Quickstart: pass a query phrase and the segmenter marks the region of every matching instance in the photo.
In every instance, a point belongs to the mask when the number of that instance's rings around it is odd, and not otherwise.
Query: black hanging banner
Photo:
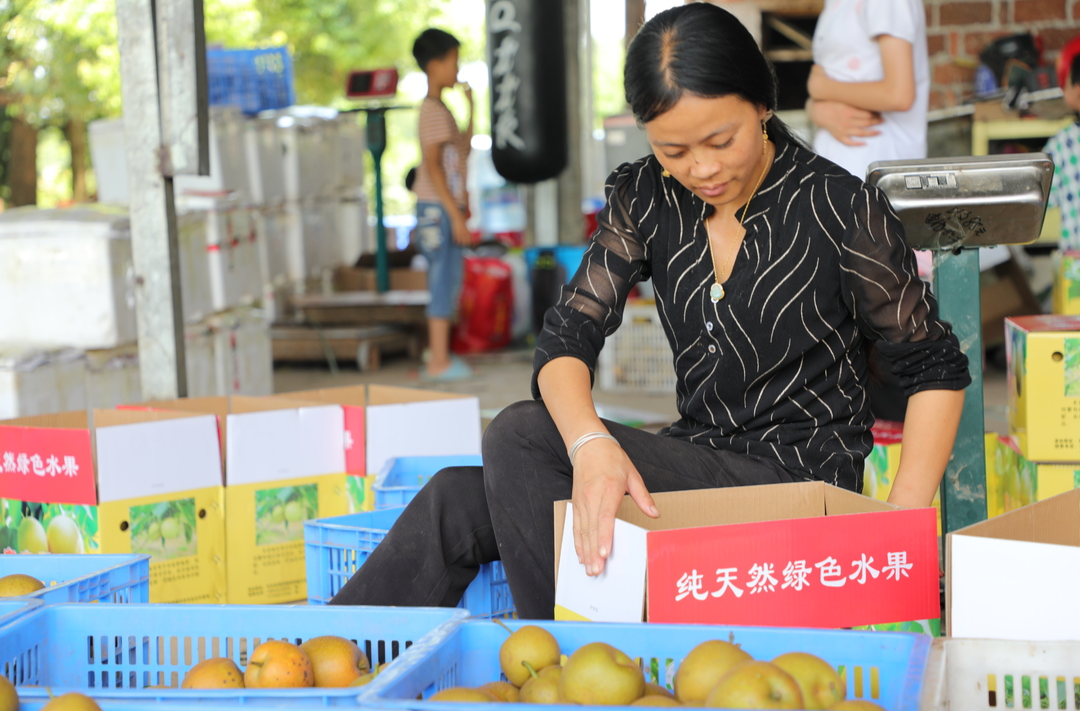
[[[487,16],[488,54],[491,83],[491,123],[493,160],[497,171],[510,182],[533,183],[556,177],[566,167],[568,160],[568,135],[565,56],[562,0],[489,0]]]

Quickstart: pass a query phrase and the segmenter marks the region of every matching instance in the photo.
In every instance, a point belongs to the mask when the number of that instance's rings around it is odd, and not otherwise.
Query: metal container
[[[1019,155],[1005,155],[874,162],[868,168],[867,182],[883,190],[904,225],[907,243],[914,249],[944,250],[1005,244],[1025,244],[1035,241],[1041,232],[1054,166],[1050,157],[1045,152]]]

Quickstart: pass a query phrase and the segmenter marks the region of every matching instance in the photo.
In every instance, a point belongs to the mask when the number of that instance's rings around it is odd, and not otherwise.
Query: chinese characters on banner
[[[845,627],[939,617],[938,557],[935,510],[922,509],[649,532],[649,620],[653,622],[685,622],[784,626]]]
[[[94,472],[89,429],[0,427],[0,498],[49,503],[92,505],[97,503]]]

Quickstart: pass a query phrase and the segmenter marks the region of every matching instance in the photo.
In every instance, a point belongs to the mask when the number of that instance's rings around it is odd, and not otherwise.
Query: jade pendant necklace
[[[729,250],[719,271],[715,270],[715,261],[713,257],[711,231],[708,218],[705,222],[709,247],[710,259],[714,266],[714,283],[710,286],[709,295],[712,303],[716,304],[726,296],[726,292],[721,281],[722,276],[727,270],[727,265],[735,248],[735,244]],[[769,166],[766,160],[756,185],[750,197],[744,207],[739,223],[742,228],[750,203],[761,186]],[[763,149],[763,155],[767,154],[767,135]]]

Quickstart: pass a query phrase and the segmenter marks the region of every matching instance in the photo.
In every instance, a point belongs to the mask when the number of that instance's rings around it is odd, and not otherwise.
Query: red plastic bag
[[[474,353],[494,350],[505,347],[511,342],[511,324],[513,313],[512,271],[510,265],[495,257],[469,257],[464,260],[464,276],[459,305],[459,317],[453,333],[452,350],[457,353]]]

